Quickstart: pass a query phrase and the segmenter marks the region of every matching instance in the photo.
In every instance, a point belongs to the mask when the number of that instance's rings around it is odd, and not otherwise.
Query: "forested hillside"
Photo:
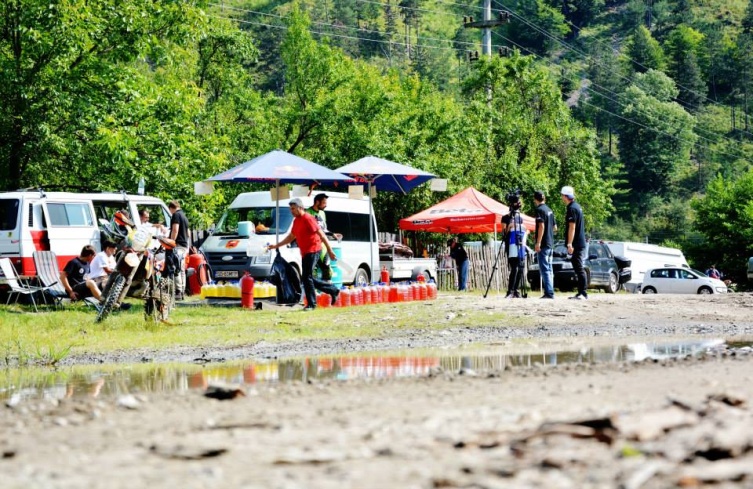
[[[447,0],[224,0],[204,1],[132,0],[68,1],[8,0],[0,5],[0,181],[5,189],[80,185],[103,189],[133,189],[143,175],[149,193],[183,200],[194,223],[214,222],[224,202],[246,187],[224,186],[210,196],[193,196],[193,183],[277,147],[334,168],[371,154],[430,171],[450,181],[447,193],[433,193],[424,187],[404,197],[380,193],[376,203],[381,227],[393,231],[398,220],[470,185],[498,199],[515,187],[528,192],[544,189],[561,221],[563,210],[557,191],[564,184],[575,186],[593,237],[675,243],[694,256],[699,267],[711,259],[733,273],[753,251],[753,153],[750,111],[753,104],[753,6],[744,1],[698,0],[659,1],[547,0],[492,0],[492,17],[501,21],[491,31],[492,55],[483,54],[480,30],[464,25],[483,18],[482,1],[454,2]]]

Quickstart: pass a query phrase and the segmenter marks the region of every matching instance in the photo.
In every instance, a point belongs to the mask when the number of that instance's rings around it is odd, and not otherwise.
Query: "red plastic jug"
[[[419,283],[419,299],[422,300],[427,300],[428,298],[428,285],[425,283]]]
[[[326,308],[331,306],[332,302],[331,295],[326,293],[322,293],[317,296],[317,306],[319,307]]]
[[[428,298],[429,300],[433,300],[437,298],[437,287],[436,283],[432,280],[427,284],[428,292]]]
[[[387,288],[389,289],[388,296],[388,302],[393,303],[402,301],[402,297],[398,286],[393,284]]]

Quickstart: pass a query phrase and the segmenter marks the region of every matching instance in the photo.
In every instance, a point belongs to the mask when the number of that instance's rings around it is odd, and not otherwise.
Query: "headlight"
[[[262,255],[254,257],[254,263],[259,264],[267,264],[271,263],[271,254],[265,254],[267,255]]]
[[[568,262],[563,262],[562,265],[561,269],[564,270],[568,270],[573,268],[572,263]]]

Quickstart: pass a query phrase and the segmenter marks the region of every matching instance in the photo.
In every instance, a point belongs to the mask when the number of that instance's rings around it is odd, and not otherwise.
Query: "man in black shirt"
[[[90,270],[90,264],[96,256],[96,251],[90,244],[83,247],[79,256],[71,259],[60,273],[59,279],[70,299],[74,301],[93,296],[96,300],[101,300],[101,294],[99,289],[95,282],[89,278]]]
[[[577,280],[578,293],[570,299],[583,300],[588,299],[587,288],[587,277],[584,266],[586,258],[586,246],[585,227],[583,213],[580,205],[575,200],[574,189],[570,186],[565,186],[561,189],[562,201],[567,204],[566,217],[566,234],[565,241],[567,248],[567,252],[572,256],[571,261]]]
[[[537,258],[543,291],[542,299],[553,299],[554,295],[552,257],[554,240],[553,235],[556,230],[556,226],[553,211],[545,204],[546,198],[542,191],[536,191],[534,194],[534,200],[536,207],[535,250],[537,254]]]
[[[458,274],[458,290],[463,291],[467,290],[467,281],[469,265],[468,256],[466,251],[456,237],[449,239],[447,243],[450,248],[450,256],[455,262]]]
[[[176,245],[173,251],[176,255],[178,261],[180,265],[180,271],[176,273],[175,279],[176,291],[176,300],[183,300],[186,286],[186,278],[185,274],[186,266],[186,257],[188,253],[189,243],[189,223],[187,218],[181,209],[180,204],[177,200],[173,200],[168,205],[168,209],[171,213],[170,228],[170,238],[176,241]]]

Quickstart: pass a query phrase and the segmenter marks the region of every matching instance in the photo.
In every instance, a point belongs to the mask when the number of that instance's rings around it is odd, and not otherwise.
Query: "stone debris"
[[[219,384],[209,384],[204,392],[204,396],[210,398],[220,400],[230,400],[246,396],[244,389],[238,386]]]
[[[557,423],[545,423],[534,430],[522,433],[485,433],[477,439],[453,440],[455,450],[509,449],[508,454],[516,462],[496,472],[497,477],[507,479],[511,487],[523,481],[531,487],[546,487],[543,468],[560,473],[557,487],[604,487],[591,482],[613,479],[609,486],[625,489],[676,487],[702,487],[708,484],[729,483],[744,483],[739,487],[753,487],[753,414],[745,400],[732,395],[710,395],[700,404],[692,408],[688,404],[671,400],[668,406],[657,410],[618,413],[608,417]],[[462,477],[458,479],[436,480],[437,487],[455,483],[462,487]]]

